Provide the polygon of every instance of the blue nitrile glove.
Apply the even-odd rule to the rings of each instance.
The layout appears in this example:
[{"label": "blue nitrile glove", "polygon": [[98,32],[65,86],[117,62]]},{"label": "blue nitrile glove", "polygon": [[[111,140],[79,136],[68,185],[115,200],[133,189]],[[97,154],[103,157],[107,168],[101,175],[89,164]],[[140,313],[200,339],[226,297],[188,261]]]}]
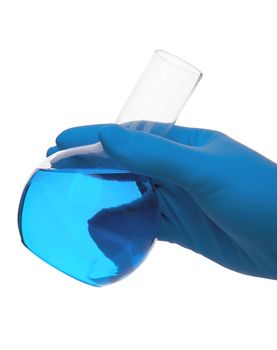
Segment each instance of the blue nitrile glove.
[{"label": "blue nitrile glove", "polygon": [[277,279],[277,165],[273,162],[222,133],[215,131],[174,126],[164,138],[139,131],[132,131],[114,124],[102,127],[103,125],[86,126],[69,129],[61,133],[56,140],[57,146],[48,150],[48,155],[60,149],[89,144],[100,140],[106,152],[122,166],[135,173],[146,175],[152,178],[158,195],[161,215],[161,223],[158,239],[178,244],[205,256],[226,267],[239,272],[251,275]]}]

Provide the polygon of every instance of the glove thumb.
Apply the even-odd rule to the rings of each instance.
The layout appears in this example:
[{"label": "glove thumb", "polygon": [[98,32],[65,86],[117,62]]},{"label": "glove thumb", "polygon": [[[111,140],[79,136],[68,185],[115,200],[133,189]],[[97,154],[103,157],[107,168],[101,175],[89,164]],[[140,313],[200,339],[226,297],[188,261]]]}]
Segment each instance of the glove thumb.
[{"label": "glove thumb", "polygon": [[198,166],[199,151],[194,147],[181,144],[160,136],[143,132],[128,129],[115,124],[110,124],[100,129],[98,136],[106,153],[118,162],[124,168],[135,173],[172,182],[189,190],[194,184],[194,180],[199,167]]}]

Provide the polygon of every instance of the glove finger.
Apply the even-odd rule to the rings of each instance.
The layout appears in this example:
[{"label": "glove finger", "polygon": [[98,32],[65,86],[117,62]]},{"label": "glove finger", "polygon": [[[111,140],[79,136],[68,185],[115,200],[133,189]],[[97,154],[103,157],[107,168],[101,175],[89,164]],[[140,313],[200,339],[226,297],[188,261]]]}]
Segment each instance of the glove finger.
[{"label": "glove finger", "polygon": [[57,152],[60,151],[60,148],[56,146],[52,146],[54,147],[50,147],[47,151],[46,156],[48,157]]},{"label": "glove finger", "polygon": [[[99,124],[95,125],[90,125],[74,127],[63,131],[56,139],[56,143],[60,149],[65,149],[94,143],[99,141],[98,138],[98,132],[101,128],[108,124]],[[201,146],[206,143],[207,139],[208,139],[216,133],[216,131],[205,129],[193,128],[177,126],[173,126],[166,134],[165,137],[169,139],[186,145],[195,146]],[[128,126],[129,122],[122,125]]]},{"label": "glove finger", "polygon": [[166,133],[165,137],[171,140],[185,145],[194,146],[198,147],[206,145],[212,137],[214,137],[219,132],[213,130],[197,128],[193,128],[177,126],[175,125]]},{"label": "glove finger", "polygon": [[98,124],[96,125],[91,125],[75,127],[67,129],[62,132],[57,136],[56,141],[57,146],[61,149],[66,149],[68,148],[81,146],[95,143],[99,141],[98,138],[98,132],[105,124]]},{"label": "glove finger", "polygon": [[195,147],[186,146],[181,144],[159,136],[138,131],[133,131],[117,125],[109,125],[100,129],[98,136],[106,152],[120,164],[127,169],[133,172],[155,178],[165,179],[189,189],[193,184],[194,179],[199,169],[198,162],[200,159],[201,151]]}]

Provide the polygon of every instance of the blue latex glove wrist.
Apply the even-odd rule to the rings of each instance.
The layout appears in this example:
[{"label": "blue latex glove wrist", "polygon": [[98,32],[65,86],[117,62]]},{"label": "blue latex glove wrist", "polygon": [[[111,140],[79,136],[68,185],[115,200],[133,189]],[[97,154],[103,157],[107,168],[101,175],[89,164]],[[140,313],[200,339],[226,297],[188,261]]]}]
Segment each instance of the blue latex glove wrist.
[{"label": "blue latex glove wrist", "polygon": [[66,130],[57,137],[57,146],[48,149],[48,155],[61,149],[94,143],[100,140],[106,152],[123,167],[133,172],[151,177],[158,193],[161,215],[161,225],[158,239],[178,244],[194,251],[232,270],[251,275],[277,279],[277,164],[220,132],[209,130],[178,127],[174,126],[164,138],[138,131],[132,131],[114,124],[108,126],[98,125],[78,127]]}]

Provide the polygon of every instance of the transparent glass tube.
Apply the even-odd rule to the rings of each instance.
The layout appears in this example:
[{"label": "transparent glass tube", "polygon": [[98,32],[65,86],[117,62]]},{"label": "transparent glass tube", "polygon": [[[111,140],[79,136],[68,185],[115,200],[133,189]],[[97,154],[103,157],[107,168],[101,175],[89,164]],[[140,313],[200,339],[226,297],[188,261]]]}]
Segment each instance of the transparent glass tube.
[{"label": "transparent glass tube", "polygon": [[117,124],[128,123],[128,128],[141,130],[145,132],[157,133],[162,136],[174,124],[179,114],[195,88],[202,77],[202,73],[197,68],[176,56],[161,50],[156,50],[153,54],[146,68],[130,95],[120,113],[116,121]]}]

